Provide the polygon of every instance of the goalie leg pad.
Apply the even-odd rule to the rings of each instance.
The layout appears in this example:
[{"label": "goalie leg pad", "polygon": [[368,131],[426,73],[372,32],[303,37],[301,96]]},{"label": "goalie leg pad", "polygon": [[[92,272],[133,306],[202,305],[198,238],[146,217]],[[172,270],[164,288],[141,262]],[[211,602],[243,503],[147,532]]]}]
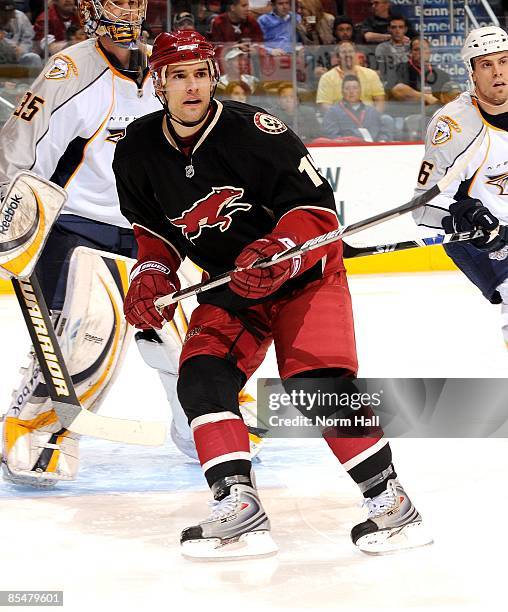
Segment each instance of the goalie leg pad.
[{"label": "goalie leg pad", "polygon": [[[119,372],[132,332],[123,317],[122,307],[132,260],[85,247],[77,247],[71,258],[64,307],[56,325],[56,332],[78,396],[83,407],[96,412]],[[7,414],[3,440],[3,459],[9,479],[27,477],[27,484],[33,484],[32,480],[70,480],[75,478],[79,465],[78,440],[61,426],[53,410],[43,381],[37,371],[36,362],[33,358]],[[25,390],[32,387],[30,395]]]}]

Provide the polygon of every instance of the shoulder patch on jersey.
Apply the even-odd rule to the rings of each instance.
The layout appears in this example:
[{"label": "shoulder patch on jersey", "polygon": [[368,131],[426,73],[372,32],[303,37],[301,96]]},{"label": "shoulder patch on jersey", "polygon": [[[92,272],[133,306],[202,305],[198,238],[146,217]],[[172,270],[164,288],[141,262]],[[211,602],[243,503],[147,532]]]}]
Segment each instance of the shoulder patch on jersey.
[{"label": "shoulder patch on jersey", "polygon": [[257,112],[254,116],[254,123],[257,128],[262,131],[269,134],[280,134],[288,130],[288,128],[282,121],[276,117],[267,113]]},{"label": "shoulder patch on jersey", "polygon": [[45,78],[51,80],[61,80],[66,79],[72,76],[78,76],[78,70],[73,60],[66,55],[57,55],[53,60],[52,64],[45,74]]},{"label": "shoulder patch on jersey", "polygon": [[459,124],[455,120],[448,116],[442,115],[438,117],[432,138],[432,144],[437,145],[441,145],[452,139],[453,131],[460,133],[462,130]]}]

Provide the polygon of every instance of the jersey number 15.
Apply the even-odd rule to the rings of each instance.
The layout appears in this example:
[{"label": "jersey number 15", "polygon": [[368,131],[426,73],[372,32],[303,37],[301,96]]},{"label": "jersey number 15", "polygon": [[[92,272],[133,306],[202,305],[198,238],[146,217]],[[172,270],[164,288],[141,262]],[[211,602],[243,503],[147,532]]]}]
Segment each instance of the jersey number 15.
[{"label": "jersey number 15", "polygon": [[25,95],[19,104],[17,108],[13,111],[13,115],[22,119],[29,122],[40,109],[44,103],[44,99],[40,97],[33,94],[28,90]]}]

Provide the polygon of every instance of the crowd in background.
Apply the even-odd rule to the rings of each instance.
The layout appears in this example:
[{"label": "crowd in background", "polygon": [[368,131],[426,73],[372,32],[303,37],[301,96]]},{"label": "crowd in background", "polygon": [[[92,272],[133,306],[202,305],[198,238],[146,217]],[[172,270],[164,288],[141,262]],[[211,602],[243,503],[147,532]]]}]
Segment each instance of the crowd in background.
[{"label": "crowd in background", "polygon": [[[143,36],[148,43],[169,24],[173,30],[197,30],[215,43],[221,76],[217,91],[219,96],[260,106],[277,115],[307,141],[323,138],[346,141],[368,141],[416,140],[421,137],[424,121],[440,106],[459,95],[464,86],[431,60],[430,40],[421,40],[413,25],[393,10],[389,0],[358,2],[335,0],[295,0],[295,15],[289,0],[173,0],[169,17],[166,0],[149,0]],[[27,86],[18,79],[35,77],[42,68],[44,59],[86,38],[78,20],[76,0],[50,0],[48,11],[48,30],[44,30],[44,2],[40,0],[0,0],[0,103]],[[360,4],[363,8],[363,19],[358,12]]]}]

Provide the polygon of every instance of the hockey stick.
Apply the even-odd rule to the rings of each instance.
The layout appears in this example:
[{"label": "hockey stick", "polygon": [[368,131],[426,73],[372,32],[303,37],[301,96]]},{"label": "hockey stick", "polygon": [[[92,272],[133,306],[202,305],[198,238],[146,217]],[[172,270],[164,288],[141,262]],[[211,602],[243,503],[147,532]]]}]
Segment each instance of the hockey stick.
[{"label": "hockey stick", "polygon": [[[313,238],[302,244],[297,245],[287,250],[269,257],[256,261],[250,268],[266,268],[277,262],[283,261],[365,230],[413,211],[425,205],[441,193],[458,178],[480,147],[482,141],[479,137],[466,149],[464,158],[458,163],[430,189],[406,203],[398,207],[370,217],[366,219]],[[231,274],[239,269],[219,275],[207,281],[195,284],[169,295],[163,296],[155,300],[155,305],[161,314],[164,307],[186,298],[227,283],[231,280]]]},{"label": "hockey stick", "polygon": [[23,316],[25,320],[53,407],[63,427],[75,433],[121,442],[146,445],[160,445],[165,441],[166,429],[164,423],[122,419],[100,416],[82,408],[73,386],[72,380],[66,366],[41,289],[35,274],[28,279],[11,279]]},{"label": "hockey stick", "polygon": [[343,254],[344,258],[349,259],[386,253],[397,252],[420,247],[440,245],[450,243],[470,240],[481,237],[485,237],[487,233],[480,229],[467,232],[461,232],[437,235],[432,237],[416,238],[413,240],[396,243],[365,246],[354,246],[343,241]]},{"label": "hockey stick", "polygon": [[82,408],[77,397],[58,342],[42,292],[33,271],[34,267],[47,239],[51,228],[66,200],[66,192],[56,185],[30,172],[22,171],[12,181],[0,206],[0,267],[2,274],[11,280],[27,326],[54,409],[63,427],[75,433],[100,437],[111,440],[151,445],[161,444],[165,438],[165,426],[161,423],[142,422],[102,417]]}]

